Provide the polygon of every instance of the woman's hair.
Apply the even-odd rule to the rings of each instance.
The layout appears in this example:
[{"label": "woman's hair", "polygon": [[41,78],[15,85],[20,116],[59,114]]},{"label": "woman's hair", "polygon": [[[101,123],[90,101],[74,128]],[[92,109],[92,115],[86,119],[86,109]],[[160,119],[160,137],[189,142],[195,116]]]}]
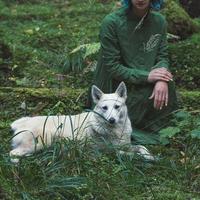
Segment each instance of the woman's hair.
[{"label": "woman's hair", "polygon": [[[124,4],[127,6],[128,6],[129,9],[131,9],[133,5],[132,4],[132,0],[124,0]],[[152,1],[154,0],[149,0]]]},{"label": "woman's hair", "polygon": [[[155,10],[160,10],[164,1],[165,0],[150,0],[150,4],[151,2],[150,7]],[[132,4],[131,0],[124,0],[124,4],[130,8],[132,8]]]}]

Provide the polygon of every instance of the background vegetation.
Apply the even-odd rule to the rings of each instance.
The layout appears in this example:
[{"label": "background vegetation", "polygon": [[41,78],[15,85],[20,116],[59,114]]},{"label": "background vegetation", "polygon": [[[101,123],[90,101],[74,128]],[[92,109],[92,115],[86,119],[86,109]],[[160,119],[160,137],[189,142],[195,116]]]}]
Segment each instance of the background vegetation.
[{"label": "background vegetation", "polygon": [[58,141],[50,148],[26,158],[22,159],[20,165],[16,166],[10,163],[9,156],[11,134],[9,124],[17,118],[25,115],[77,113],[83,110],[88,87],[92,81],[93,71],[95,67],[98,54],[98,33],[101,21],[106,14],[116,9],[118,1],[112,0],[51,0],[0,0],[0,7],[0,127],[1,131],[0,140],[0,199],[11,200],[31,199],[38,200],[53,199],[57,200],[64,199],[89,199],[122,200],[136,199],[183,200],[190,199],[195,200],[200,199],[200,141],[200,128],[199,105],[200,100],[199,81],[200,66],[199,49],[200,40],[199,25],[199,19],[190,17],[177,1],[168,0],[162,12],[167,18],[169,25],[169,32],[179,36],[180,40],[170,39],[169,50],[172,70],[176,78],[177,87],[180,94],[180,98],[183,102],[183,109],[176,113],[170,127],[161,130],[161,138],[162,144],[148,147],[159,160],[154,163],[150,163],[134,156],[134,158],[117,156],[110,152],[99,152],[90,148],[86,143],[79,141]]}]

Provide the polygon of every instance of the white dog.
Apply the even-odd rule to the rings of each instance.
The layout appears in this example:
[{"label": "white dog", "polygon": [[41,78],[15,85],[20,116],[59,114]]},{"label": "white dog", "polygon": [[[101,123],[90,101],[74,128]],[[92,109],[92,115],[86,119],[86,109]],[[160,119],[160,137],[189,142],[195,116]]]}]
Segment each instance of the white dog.
[{"label": "white dog", "polygon": [[[122,82],[114,93],[108,94],[104,94],[100,89],[93,85],[92,88],[92,96],[93,100],[96,105],[93,111],[71,116],[47,116],[25,117],[12,122],[11,127],[14,132],[14,136],[12,140],[13,151],[10,151],[11,161],[16,163],[20,160],[17,157],[28,155],[43,148],[44,144],[48,146],[50,145],[55,137],[62,137],[72,139],[81,139],[88,138],[96,142],[105,141],[113,145],[120,146],[126,146],[129,153],[130,152],[135,152],[147,159],[154,160],[154,158],[145,147],[140,145],[132,146],[131,143],[131,136],[132,130],[131,123],[129,119],[125,102],[127,97],[127,92],[125,84]],[[126,152],[120,151],[122,153]]]}]

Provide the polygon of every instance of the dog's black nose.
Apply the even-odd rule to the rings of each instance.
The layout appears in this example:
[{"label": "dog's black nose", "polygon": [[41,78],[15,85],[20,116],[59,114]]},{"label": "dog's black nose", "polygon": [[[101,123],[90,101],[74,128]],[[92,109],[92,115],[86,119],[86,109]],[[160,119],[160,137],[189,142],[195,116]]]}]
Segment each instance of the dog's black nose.
[{"label": "dog's black nose", "polygon": [[115,123],[115,119],[112,117],[108,120],[110,124],[114,124]]}]

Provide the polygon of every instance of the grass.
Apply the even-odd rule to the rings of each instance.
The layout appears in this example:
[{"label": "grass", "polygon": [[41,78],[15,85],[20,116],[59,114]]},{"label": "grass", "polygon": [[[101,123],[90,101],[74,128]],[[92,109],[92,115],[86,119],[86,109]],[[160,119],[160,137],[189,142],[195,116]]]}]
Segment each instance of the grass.
[{"label": "grass", "polygon": [[103,153],[96,150],[90,149],[88,144],[82,141],[72,140],[74,141],[64,140],[55,142],[51,148],[47,148],[31,156],[22,159],[19,166],[15,166],[10,163],[8,155],[8,142],[7,137],[1,148],[0,177],[0,185],[5,199],[100,199],[180,199],[198,199],[200,182],[199,171],[200,170],[199,163],[200,159],[196,156],[199,154],[199,143],[193,140],[185,144],[184,137],[180,137],[172,140],[170,145],[164,148],[160,146],[150,148],[155,154],[160,153],[160,160],[155,163],[150,163],[138,158],[132,158],[117,156],[111,153]]},{"label": "grass", "polygon": [[[97,3],[93,0],[88,1],[88,0],[81,1],[75,0],[68,2],[62,0],[56,1],[46,1],[44,0],[39,2],[27,1],[19,1],[18,3],[14,1],[1,1],[0,6],[2,8],[0,11],[1,21],[0,28],[1,42],[9,47],[12,54],[9,67],[12,73],[8,78],[6,85],[18,85],[19,81],[17,81],[25,77],[33,82],[25,84],[32,85],[35,87],[41,87],[41,80],[45,80],[45,86],[50,87],[56,83],[56,73],[63,72],[65,65],[59,61],[62,60],[67,60],[67,54],[74,48],[82,44],[98,41],[98,34],[101,21],[106,14],[113,9],[115,4],[111,1],[105,5],[99,2]],[[6,84],[2,77],[1,85]],[[73,82],[69,82],[65,84],[67,85],[73,84]],[[40,72],[41,68],[43,73]]]},{"label": "grass", "polygon": [[[1,132],[0,157],[0,199],[7,200],[42,200],[51,199],[59,200],[63,199],[104,200],[137,200],[144,199],[149,200],[153,199],[164,200],[184,200],[188,199],[199,200],[200,176],[200,143],[199,139],[191,137],[191,131],[199,125],[199,112],[195,112],[187,124],[181,123],[173,125],[180,127],[180,132],[170,139],[170,144],[165,145],[148,146],[152,153],[160,158],[156,163],[150,163],[136,157],[132,158],[124,157],[107,152],[100,152],[95,149],[91,149],[87,142],[67,139],[55,142],[52,146],[30,156],[22,159],[20,165],[16,166],[11,163],[9,157],[11,132],[9,126],[12,121],[19,117],[26,115],[34,115],[66,113],[77,113],[82,110],[84,99],[83,94],[91,81],[93,75],[89,72],[61,74],[67,69],[68,53],[77,46],[87,43],[98,42],[98,32],[102,18],[115,7],[115,1],[75,0],[68,1],[62,0],[49,1],[45,0],[1,0],[0,5],[0,54],[3,59],[0,60],[0,86],[7,86],[0,89],[0,128]],[[198,93],[186,102],[188,107],[195,102],[194,108],[198,108]],[[23,102],[27,105],[26,110],[19,108]],[[192,94],[186,91],[183,98]],[[1,49],[1,44],[5,45]]]},{"label": "grass", "polygon": [[[198,123],[199,116],[198,112],[193,113],[192,117],[182,120],[183,114],[179,116],[179,122],[174,121],[172,125],[179,127],[180,131],[177,135],[172,137],[169,144],[165,146],[160,145],[148,146],[152,153],[160,158],[156,163],[147,162],[137,157],[130,158],[117,155],[112,152],[100,152],[96,149],[91,149],[87,142],[75,140],[70,141],[66,139],[60,141],[56,141],[52,146],[30,156],[21,159],[20,165],[16,166],[11,163],[8,153],[10,150],[10,141],[11,135],[9,125],[16,118],[25,115],[24,110],[20,108],[21,99],[11,100],[19,96],[26,99],[27,111],[29,115],[40,114],[75,113],[80,111],[82,104],[75,105],[77,96],[81,95],[82,91],[72,90],[67,92],[68,98],[65,99],[65,94],[58,95],[60,90],[56,95],[56,90],[41,89],[11,88],[4,88],[1,98],[0,126],[1,132],[0,159],[0,196],[5,200],[32,199],[44,200],[47,199],[109,199],[113,200],[146,199],[172,200],[177,199],[198,199],[199,196],[200,178],[199,174],[200,170],[199,162],[200,144],[199,140],[190,136],[191,131],[198,128]],[[40,102],[46,102],[45,106],[40,109]],[[57,102],[60,98],[63,102]],[[70,105],[70,98],[73,104]]]}]

